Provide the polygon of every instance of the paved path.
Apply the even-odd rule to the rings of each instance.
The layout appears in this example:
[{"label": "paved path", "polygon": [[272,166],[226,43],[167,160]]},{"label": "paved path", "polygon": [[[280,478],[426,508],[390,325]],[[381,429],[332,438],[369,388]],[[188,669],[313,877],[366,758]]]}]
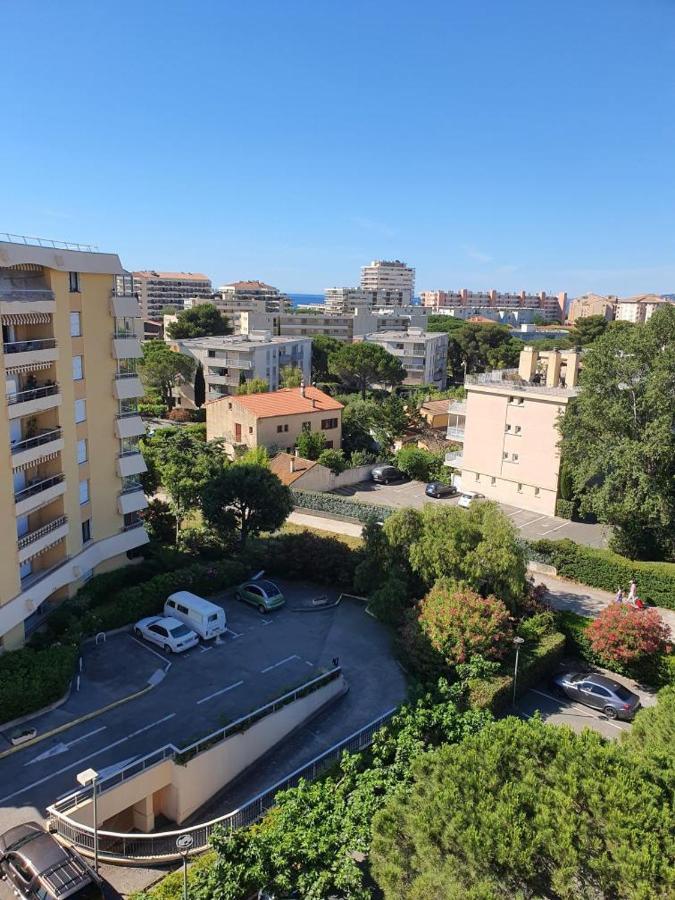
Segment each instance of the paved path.
[{"label": "paved path", "polygon": [[301,513],[294,511],[289,516],[287,522],[312,529],[321,530],[353,537],[362,537],[362,524],[327,518],[316,515]]}]

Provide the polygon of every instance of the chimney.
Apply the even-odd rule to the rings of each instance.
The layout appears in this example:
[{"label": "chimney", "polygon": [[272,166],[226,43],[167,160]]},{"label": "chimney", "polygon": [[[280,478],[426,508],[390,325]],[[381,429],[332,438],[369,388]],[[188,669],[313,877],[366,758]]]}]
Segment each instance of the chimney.
[{"label": "chimney", "polygon": [[291,455],[289,460],[290,470],[291,473],[294,473],[295,469],[295,456]]},{"label": "chimney", "polygon": [[304,378],[301,382],[300,387],[300,393],[301,397],[305,398],[305,385]]}]

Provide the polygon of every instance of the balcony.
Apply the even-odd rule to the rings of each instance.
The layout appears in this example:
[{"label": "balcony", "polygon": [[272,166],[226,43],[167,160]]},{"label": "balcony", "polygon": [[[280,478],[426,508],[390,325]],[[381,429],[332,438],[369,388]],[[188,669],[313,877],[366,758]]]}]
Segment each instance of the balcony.
[{"label": "balcony", "polygon": [[128,373],[118,373],[115,377],[113,387],[113,391],[114,395],[117,400],[122,400],[142,397],[144,394],[143,386],[137,373],[132,372]]},{"label": "balcony", "polygon": [[136,411],[125,415],[117,416],[115,422],[115,434],[118,439],[124,438],[141,436],[145,434],[145,426],[140,416]]},{"label": "balcony", "polygon": [[61,405],[62,399],[58,384],[45,384],[7,395],[6,400],[8,408],[8,414],[10,419],[36,414],[49,409],[55,408]]},{"label": "balcony", "polygon": [[15,493],[16,515],[22,516],[34,511],[64,494],[66,487],[64,474],[60,473],[28,484],[22,489]]},{"label": "balcony", "polygon": [[69,529],[68,520],[65,515],[61,515],[50,522],[26,534],[18,539],[18,554],[19,562],[22,563],[61,541],[67,536]]},{"label": "balcony", "polygon": [[444,461],[445,465],[453,468],[460,469],[463,467],[463,451],[452,451],[445,454],[445,458]]},{"label": "balcony", "polygon": [[44,458],[60,452],[64,445],[61,428],[50,429],[33,436],[16,442],[11,445],[11,463],[13,468],[23,468]]},{"label": "balcony", "polygon": [[118,510],[123,516],[147,508],[148,503],[144,493],[142,487],[139,485],[122,491],[118,496]]},{"label": "balcony", "polygon": [[25,341],[3,342],[3,349],[5,357],[5,368],[9,370],[27,366],[35,366],[40,365],[47,366],[59,359],[59,352],[56,340],[51,338]]},{"label": "balcony", "polygon": [[142,353],[139,339],[135,334],[129,333],[123,333],[114,337],[112,342],[113,346],[112,348],[113,356],[116,360],[123,359],[138,358],[142,358]]},{"label": "balcony", "polygon": [[141,315],[140,305],[136,296],[132,294],[126,295],[115,295],[111,298],[110,305],[110,311],[112,316],[116,318],[139,318]]},{"label": "balcony", "polygon": [[465,430],[464,426],[448,426],[446,433],[446,438],[449,440],[459,441],[463,441],[465,434]]},{"label": "balcony", "polygon": [[55,294],[49,289],[12,289],[0,284],[0,315],[4,316],[13,315],[24,315],[31,314],[54,315],[56,308]]},{"label": "balcony", "polygon": [[147,466],[143,457],[140,451],[130,451],[125,453],[120,454],[117,459],[117,469],[119,477],[126,477],[141,474],[147,471]]},{"label": "balcony", "polygon": [[450,415],[461,416],[465,416],[467,412],[467,405],[465,399],[460,401],[450,401],[449,411]]}]

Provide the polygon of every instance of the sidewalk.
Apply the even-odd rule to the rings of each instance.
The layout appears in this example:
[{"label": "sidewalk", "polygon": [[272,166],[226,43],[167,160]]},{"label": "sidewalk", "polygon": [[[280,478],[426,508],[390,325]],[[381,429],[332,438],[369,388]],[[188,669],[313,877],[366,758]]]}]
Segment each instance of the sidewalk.
[{"label": "sidewalk", "polygon": [[293,511],[288,517],[287,521],[296,525],[313,529],[327,531],[334,533],[343,534],[348,536],[360,538],[362,535],[363,526],[358,523],[350,522],[302,513]]}]

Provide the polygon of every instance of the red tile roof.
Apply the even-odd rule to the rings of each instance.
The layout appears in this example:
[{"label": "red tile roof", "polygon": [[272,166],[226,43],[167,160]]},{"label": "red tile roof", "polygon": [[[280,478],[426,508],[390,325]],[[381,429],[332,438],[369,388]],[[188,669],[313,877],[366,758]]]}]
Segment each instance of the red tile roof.
[{"label": "red tile roof", "polygon": [[335,411],[343,409],[343,405],[329,395],[312,386],[307,386],[304,390],[304,398],[301,393],[301,388],[286,388],[271,392],[261,393],[239,396],[229,396],[213,401],[219,403],[227,400],[243,407],[258,418],[283,416],[310,413],[320,411]]},{"label": "red tile roof", "polygon": [[[307,471],[317,465],[317,462],[298,457],[288,453],[283,452],[276,455],[270,462],[270,470],[281,480],[283,484],[290,485],[299,478]],[[291,461],[293,465],[293,469],[291,472]]]}]

